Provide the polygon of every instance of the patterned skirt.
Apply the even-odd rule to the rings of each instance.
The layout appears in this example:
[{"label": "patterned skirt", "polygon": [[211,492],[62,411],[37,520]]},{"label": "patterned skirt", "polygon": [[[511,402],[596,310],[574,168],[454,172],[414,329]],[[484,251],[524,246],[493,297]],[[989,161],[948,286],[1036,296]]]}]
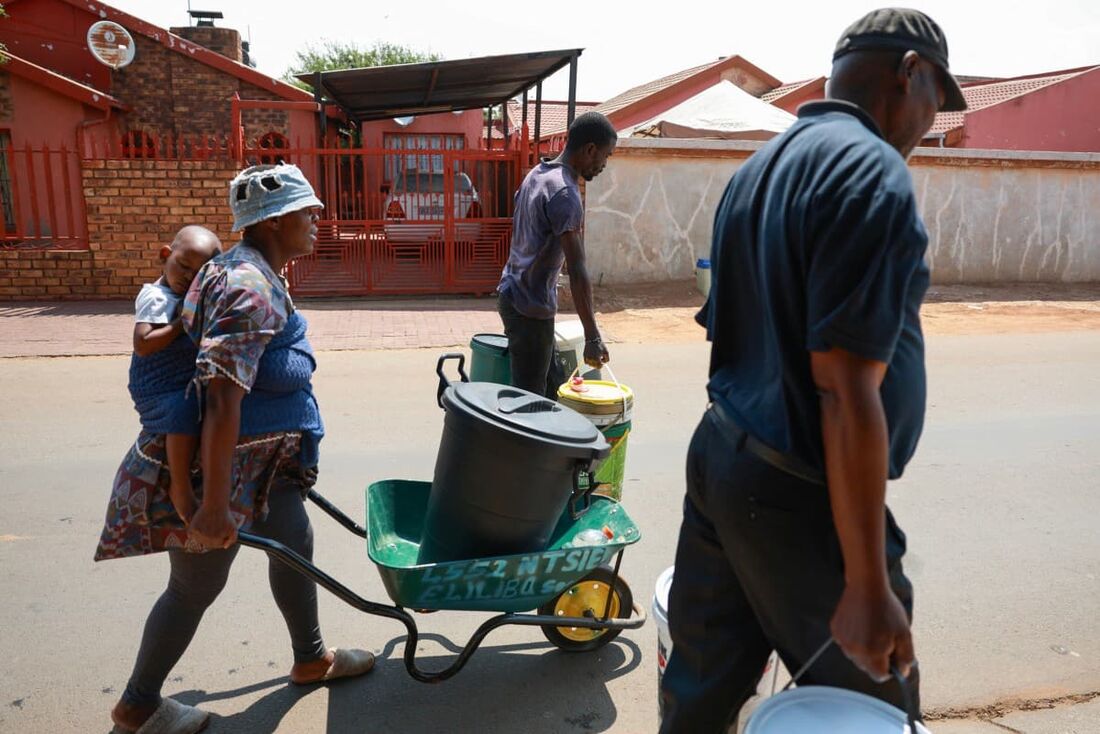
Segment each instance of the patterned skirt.
[{"label": "patterned skirt", "polygon": [[[172,549],[202,552],[198,547],[188,542],[188,532],[171,502],[169,495],[170,480],[164,435],[142,432],[123,460],[115,477],[107,509],[105,523],[94,558],[100,560],[142,555]],[[316,469],[304,470],[298,460],[301,437],[299,433],[275,433],[242,438],[234,453],[231,477],[230,509],[239,529],[247,530],[255,519],[262,519],[266,514],[268,493],[276,477],[287,478],[301,485],[303,494],[312,487],[316,476]],[[202,498],[201,477],[197,471],[191,476],[197,497]]]}]

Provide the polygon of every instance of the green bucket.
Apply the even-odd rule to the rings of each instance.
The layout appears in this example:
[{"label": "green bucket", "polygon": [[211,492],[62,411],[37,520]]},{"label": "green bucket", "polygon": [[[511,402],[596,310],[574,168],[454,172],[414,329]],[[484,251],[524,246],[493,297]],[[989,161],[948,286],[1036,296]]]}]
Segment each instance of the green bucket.
[{"label": "green bucket", "polygon": [[594,479],[598,486],[596,493],[621,502],[625,471],[627,442],[631,429],[631,421],[626,421],[602,428],[601,432],[611,446],[611,451],[608,457],[600,462],[594,475]]},{"label": "green bucket", "polygon": [[470,342],[471,352],[470,380],[476,382],[487,382],[505,385],[511,385],[511,378],[510,359],[508,351],[508,339],[505,335],[493,334],[475,334]]}]

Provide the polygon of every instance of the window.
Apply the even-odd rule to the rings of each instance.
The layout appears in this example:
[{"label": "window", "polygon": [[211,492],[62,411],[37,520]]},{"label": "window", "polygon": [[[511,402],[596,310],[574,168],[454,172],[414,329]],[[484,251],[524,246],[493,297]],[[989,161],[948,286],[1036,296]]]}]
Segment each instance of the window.
[{"label": "window", "polygon": [[[266,150],[286,150],[289,146],[289,142],[286,136],[279,132],[275,131],[269,131],[258,139],[258,148]],[[260,155],[259,159],[261,164],[272,164],[284,162],[284,156],[281,154],[268,154]]]},{"label": "window", "polygon": [[132,130],[125,133],[121,140],[123,158],[137,158],[152,159],[157,158],[157,142],[155,137],[150,133],[140,130]]},{"label": "window", "polygon": [[4,224],[4,232],[9,233],[16,232],[16,222],[14,209],[13,192],[11,172],[11,163],[12,143],[10,130],[0,130],[0,202],[2,209]]},{"label": "window", "polygon": [[387,155],[385,163],[385,182],[392,182],[399,179],[405,172],[412,171],[427,173],[443,173],[443,157],[441,153],[433,153],[429,151],[460,150],[465,149],[465,136],[458,134],[385,134],[383,145],[387,150],[406,151],[418,151],[412,153]]}]

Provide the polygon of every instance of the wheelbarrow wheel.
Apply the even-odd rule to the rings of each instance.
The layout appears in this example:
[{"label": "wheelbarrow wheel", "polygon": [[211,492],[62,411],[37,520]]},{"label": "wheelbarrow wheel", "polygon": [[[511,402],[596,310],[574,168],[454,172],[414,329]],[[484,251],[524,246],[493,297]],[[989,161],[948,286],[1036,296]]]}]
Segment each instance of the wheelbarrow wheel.
[{"label": "wheelbarrow wheel", "polygon": [[[539,615],[600,618],[606,609],[609,595],[611,595],[610,618],[625,618],[630,616],[633,605],[632,594],[628,584],[608,566],[600,566],[572,586],[566,589],[555,598],[537,609]],[[621,630],[591,629],[572,627],[542,626],[542,630],[547,639],[560,649],[570,652],[587,652],[601,648],[620,634]]]}]

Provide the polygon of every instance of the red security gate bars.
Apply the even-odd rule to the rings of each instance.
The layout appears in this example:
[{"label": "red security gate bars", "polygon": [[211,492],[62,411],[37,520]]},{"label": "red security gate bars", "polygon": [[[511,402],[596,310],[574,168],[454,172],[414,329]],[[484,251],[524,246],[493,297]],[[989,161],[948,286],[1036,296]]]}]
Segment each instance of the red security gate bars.
[{"label": "red security gate bars", "polygon": [[64,144],[53,150],[48,144],[35,149],[29,144],[18,148],[13,147],[7,133],[0,133],[0,209],[3,219],[3,233],[0,245],[3,249],[46,248],[84,249],[88,247],[85,205],[78,152],[69,150]]},{"label": "red security gate bars", "polygon": [[287,274],[293,294],[305,296],[332,296],[490,293],[495,289],[510,246],[513,198],[522,168],[520,151],[438,150],[292,147],[280,149],[261,147],[254,141],[241,149],[247,163],[284,161],[297,164],[314,185],[325,206],[319,226],[319,240],[313,254],[291,262]]}]

